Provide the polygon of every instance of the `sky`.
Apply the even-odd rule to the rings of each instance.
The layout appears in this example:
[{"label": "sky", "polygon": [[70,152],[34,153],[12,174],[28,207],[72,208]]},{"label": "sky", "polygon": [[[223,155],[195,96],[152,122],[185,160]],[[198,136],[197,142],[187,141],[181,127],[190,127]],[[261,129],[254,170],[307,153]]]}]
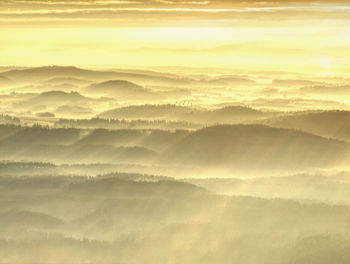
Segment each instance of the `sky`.
[{"label": "sky", "polygon": [[0,0],[0,66],[10,66],[72,65],[86,67],[140,67],[163,66],[215,67],[250,70],[277,70],[318,73],[328,75],[346,75],[350,69],[350,1],[329,1],[285,0],[268,1],[202,0],[74,0]]}]

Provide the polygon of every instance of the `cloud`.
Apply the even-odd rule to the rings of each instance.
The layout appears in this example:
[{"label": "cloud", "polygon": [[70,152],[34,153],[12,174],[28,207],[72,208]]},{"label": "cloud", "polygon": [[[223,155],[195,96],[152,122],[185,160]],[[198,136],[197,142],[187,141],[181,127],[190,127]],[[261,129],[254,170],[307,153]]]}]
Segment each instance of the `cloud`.
[{"label": "cloud", "polygon": [[81,9],[85,9],[85,11],[110,9],[110,11],[119,11],[116,9],[134,11],[185,12],[212,12],[216,13],[229,12],[265,12],[289,10],[298,11],[344,11],[350,9],[349,1],[341,1],[331,5],[326,2],[320,1],[316,4],[308,0],[265,1],[257,0],[252,1],[210,0],[195,0],[191,1],[181,0],[80,0],[76,1],[68,0],[53,0],[49,1],[41,0],[4,0],[0,2],[0,12],[8,14],[19,14],[42,12],[73,12],[74,9],[78,13]]},{"label": "cloud", "polygon": [[348,95],[350,94],[350,85],[335,85],[329,86],[323,85],[320,85],[316,86],[312,86],[300,88],[300,91],[304,93],[320,94],[335,95],[339,96]]},{"label": "cloud", "polygon": [[34,5],[45,5],[49,6],[56,5],[61,6],[59,5],[69,6],[67,5],[78,6],[83,6],[88,5],[86,6],[97,5],[95,6],[104,5],[110,5],[131,4],[137,4],[142,3],[144,2],[129,0],[110,0],[112,1],[105,0],[85,1],[45,1],[35,0],[31,1],[31,0],[26,1],[22,0],[15,0],[11,1],[6,1],[2,4],[8,4],[21,6],[19,5],[25,5],[29,6]]},{"label": "cloud", "polygon": [[181,15],[185,18],[191,16],[192,19],[227,19],[231,20],[240,19],[252,19],[254,20],[263,18],[270,19],[278,18],[283,20],[303,18],[334,19],[350,19],[350,7],[339,7],[335,6],[331,7],[320,6],[298,7],[290,7],[286,6],[253,8],[249,7],[237,8],[212,8],[166,7],[121,7],[87,6],[85,7],[63,8],[44,8],[32,9],[0,10],[0,18],[6,19],[17,18],[40,18],[44,17],[51,18],[102,18],[106,15],[110,17],[118,18],[118,15],[129,14],[147,15],[149,16],[172,15],[176,16]]},{"label": "cloud", "polygon": [[141,61],[163,65],[167,60],[173,65],[190,65],[194,62],[206,66],[216,64],[220,67],[240,65],[252,65],[258,69],[267,65],[285,65],[290,71],[305,64],[312,66],[297,70],[306,72],[315,70],[328,73],[334,65],[341,69],[348,68],[348,58],[347,51],[350,29],[350,2],[342,1],[330,4],[320,0],[317,4],[304,0],[285,1],[279,0],[275,1],[195,0],[56,0],[49,1],[38,0],[1,0],[0,5],[0,29],[2,33],[1,46],[2,59],[7,58],[6,64],[14,60],[23,62],[23,55],[27,58],[40,56],[44,60],[53,59],[74,64],[73,58],[89,64],[106,56],[112,61],[121,61],[121,58],[129,64],[137,64]]},{"label": "cloud", "polygon": [[85,22],[94,20],[95,23],[107,21],[112,24],[116,22],[120,25],[124,26],[128,24],[142,26],[157,23],[161,23],[161,25],[175,23],[188,25],[188,21],[197,22],[201,24],[210,24],[211,20],[217,23],[224,23],[228,26],[233,25],[242,20],[254,22],[259,21],[259,22],[266,21],[270,23],[288,21],[313,20],[324,20],[328,19],[337,20],[350,20],[350,3],[347,1],[341,1],[331,5],[326,2],[321,1],[316,4],[314,2],[303,0],[252,1],[210,0],[167,0],[80,0],[76,1],[68,0],[54,0],[50,1],[40,0],[4,0],[0,2],[0,20],[3,26],[15,25],[18,23],[25,25],[29,23],[56,23],[60,21],[79,20]]}]

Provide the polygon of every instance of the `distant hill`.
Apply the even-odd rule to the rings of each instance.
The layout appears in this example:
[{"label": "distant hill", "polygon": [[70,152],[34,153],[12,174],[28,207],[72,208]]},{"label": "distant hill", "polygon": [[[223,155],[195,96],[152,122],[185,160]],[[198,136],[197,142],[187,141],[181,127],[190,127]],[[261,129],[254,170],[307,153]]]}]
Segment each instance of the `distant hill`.
[{"label": "distant hill", "polygon": [[99,114],[99,117],[108,118],[121,118],[134,119],[151,118],[155,119],[160,118],[164,118],[179,119],[186,114],[194,112],[198,112],[199,111],[193,108],[168,104],[166,105],[138,105],[119,108],[113,109]]},{"label": "distant hill", "polygon": [[161,130],[122,129],[116,130],[96,129],[75,143],[75,145],[79,146],[89,144],[101,145],[128,146],[141,146],[147,148],[156,150],[161,151],[171,146],[180,140],[190,132],[183,130],[178,130],[173,132]]},{"label": "distant hill", "polygon": [[0,140],[2,140],[18,132],[23,129],[23,128],[17,125],[11,124],[1,124],[0,127]]},{"label": "distant hill", "polygon": [[29,99],[16,103],[16,107],[32,108],[36,108],[40,106],[42,106],[57,107],[61,105],[71,104],[75,104],[91,102],[94,100],[82,95],[77,92],[69,92],[69,93],[61,91],[47,91],[49,92],[44,92]]},{"label": "distant hill", "polygon": [[350,262],[350,238],[341,234],[333,235],[327,234],[322,234],[304,238],[297,241],[287,252],[284,257],[284,260],[280,263],[293,264],[304,264],[311,263],[316,264],[337,263],[344,264]]},{"label": "distant hill", "polygon": [[47,91],[49,92],[44,92],[39,95],[36,98],[35,96],[35,100],[39,100],[54,101],[58,100],[65,101],[79,101],[88,99],[77,92],[72,92],[68,93],[60,91]]},{"label": "distant hill", "polygon": [[63,225],[63,223],[60,219],[40,213],[32,212],[28,211],[12,210],[8,210],[0,213],[0,229],[13,228],[19,228],[17,229],[25,228],[48,229],[52,229],[57,228]]},{"label": "distant hill", "polygon": [[[147,144],[146,140],[152,133],[140,130],[116,130],[112,131],[104,130],[98,130],[86,135],[86,131],[75,129],[53,129],[38,127],[22,127],[10,129],[8,126],[0,126],[0,135],[3,134],[0,143],[0,159],[7,160],[7,159],[51,162],[58,161],[68,163],[88,162],[93,163],[141,163],[153,161],[158,156],[157,152],[151,150],[148,146],[152,147],[152,143]],[[158,146],[160,148],[169,142],[164,142]],[[170,137],[168,137],[170,143],[173,142]]]},{"label": "distant hill", "polygon": [[56,77],[44,81],[43,83],[46,84],[53,84],[57,85],[62,84],[68,84],[81,85],[85,85],[91,83],[91,81],[87,80],[70,77]]},{"label": "distant hill", "polygon": [[254,120],[258,120],[269,117],[279,115],[279,112],[265,112],[248,107],[242,106],[229,106],[217,109],[208,112],[205,117],[203,121],[210,123],[230,123],[249,122]]},{"label": "distant hill", "polygon": [[289,86],[293,87],[298,86],[303,86],[318,85],[325,84],[321,82],[304,79],[276,79],[272,81],[272,84],[276,85],[285,86]]},{"label": "distant hill", "polygon": [[229,76],[221,76],[217,78],[204,81],[205,80],[201,81],[210,85],[220,86],[235,85],[254,85],[256,82],[253,80],[246,78],[241,78]]},{"label": "distant hill", "polygon": [[[76,80],[73,84],[73,79],[91,80],[93,82],[101,82],[111,80],[122,80],[139,83],[143,85],[159,85],[188,87],[190,85],[200,87],[204,85],[208,87],[213,86],[249,85],[254,85],[255,81],[248,78],[237,76],[225,75],[217,77],[208,78],[208,76],[201,78],[184,77],[173,74],[169,74],[151,71],[126,70],[122,69],[105,71],[101,70],[93,70],[83,69],[71,66],[46,66],[34,68],[16,69],[3,72],[2,75],[17,83],[40,82],[44,82],[48,80],[53,79],[50,83],[57,82],[57,78],[65,78],[70,84],[81,85]],[[309,83],[310,85],[316,83]]]},{"label": "distant hill", "polygon": [[238,178],[209,178],[187,179],[182,180],[202,187],[210,191],[218,194],[233,195],[238,195],[271,198],[296,199],[304,199],[322,202],[343,203],[350,204],[350,198],[348,194],[350,191],[350,175],[347,171],[334,174],[309,174],[305,173],[288,176],[250,178],[246,179]]},{"label": "distant hill", "polygon": [[107,96],[125,100],[132,99],[143,100],[151,98],[156,95],[150,90],[143,87],[128,81],[120,80],[110,80],[105,82],[92,84],[85,88],[83,92],[90,94],[97,94],[103,96]]},{"label": "distant hill", "polygon": [[330,95],[342,96],[350,94],[350,85],[316,85],[312,86],[309,86],[300,88],[299,90],[302,92],[315,94]]},{"label": "distant hill", "polygon": [[37,118],[38,117],[49,118],[54,118],[55,116],[56,115],[50,112],[40,112],[36,113]]},{"label": "distant hill", "polygon": [[11,88],[11,90],[9,91],[20,94],[27,95],[31,93],[36,94],[34,93],[39,93],[55,91],[71,92],[72,91],[80,91],[81,88],[73,84],[69,83],[61,83],[57,84],[45,83],[39,83],[37,84],[19,85],[15,87]]},{"label": "distant hill", "polygon": [[62,105],[58,107],[55,111],[56,114],[66,116],[84,116],[93,114],[93,110],[91,108],[79,106],[80,105],[74,105],[68,104],[66,105]]},{"label": "distant hill", "polygon": [[0,81],[8,81],[9,79],[4,76],[0,74]]},{"label": "distant hill", "polygon": [[171,131],[125,129],[113,130],[99,129],[90,131],[79,129],[52,129],[39,127],[15,128],[4,127],[0,144],[0,158],[4,160],[16,160],[75,163],[79,162],[134,163],[146,163],[158,166],[164,166],[171,172],[177,171],[176,167],[180,166],[184,171],[178,170],[178,174],[187,173],[187,168],[223,168],[231,172],[235,170],[239,171],[264,172],[275,170],[280,171],[298,171],[306,169],[323,168],[330,168],[336,165],[344,165],[350,156],[350,144],[343,141],[328,139],[300,131],[270,127],[262,125],[220,125],[205,128],[195,131]]},{"label": "distant hill", "polygon": [[183,85],[188,84],[188,80],[175,76],[159,76],[159,74],[153,74],[150,72],[143,72],[111,71],[106,71],[88,70],[70,66],[44,66],[46,67],[41,67],[17,70],[13,70],[7,71],[2,73],[3,76],[9,78],[18,82],[26,82],[30,81],[33,82],[44,81],[52,78],[63,77],[71,77],[90,80],[95,81],[104,81],[114,79],[126,80],[131,81],[142,81],[143,83],[150,84],[159,85],[163,84],[176,85],[182,84]]},{"label": "distant hill", "polygon": [[30,146],[37,145],[45,145],[49,146],[62,145],[68,146],[69,145],[79,146],[90,145],[109,145],[118,147],[121,146],[126,146],[130,147],[137,146],[154,149],[163,149],[181,139],[190,132],[183,130],[172,131],[141,129],[122,129],[110,130],[104,129],[86,130],[70,128],[56,128],[34,127],[24,127],[12,125],[0,125],[0,143],[10,146],[13,148],[21,148],[26,149]]},{"label": "distant hill", "polygon": [[190,91],[183,89],[178,89],[162,91],[148,89],[134,83],[128,81],[120,80],[111,80],[100,83],[95,83],[90,85],[83,90],[84,93],[89,94],[104,96],[115,98],[121,100],[128,100],[149,101],[157,101],[168,98],[172,99],[186,96],[191,95]]},{"label": "distant hill", "polygon": [[278,127],[295,129],[304,131],[325,137],[329,137],[338,139],[343,140],[350,141],[350,111],[320,111],[322,112],[300,114],[277,118],[270,120],[266,123],[272,126]]},{"label": "distant hill", "polygon": [[21,147],[17,145],[1,145],[3,151],[0,151],[0,155],[1,159],[9,159],[27,161],[57,162],[73,164],[74,163],[108,163],[112,164],[125,163],[139,164],[153,161],[157,156],[156,152],[143,147],[133,146],[135,147],[117,147],[107,144],[95,144],[73,145],[69,146],[65,145],[60,145],[37,144],[33,145],[28,145],[25,147]]},{"label": "distant hill", "polygon": [[252,108],[241,106],[229,106],[212,110],[201,109],[174,105],[140,105],[138,106],[131,106],[113,109],[100,114],[99,117],[108,118],[117,118],[134,119],[151,118],[155,119],[160,118],[164,118],[181,120],[198,123],[211,124],[230,123],[249,122],[278,115],[280,114],[276,112],[264,112]]},{"label": "distant hill", "polygon": [[[73,161],[77,162],[100,163],[140,163],[149,162],[153,160],[157,157],[157,153],[151,150],[141,147],[136,146],[132,147],[115,147],[108,144],[107,145],[97,144],[87,144],[80,146],[72,146],[67,153],[66,151],[62,158],[65,162],[69,162]],[[54,155],[52,160],[55,159]]]},{"label": "distant hill", "polygon": [[19,78],[26,79],[52,77],[52,78],[56,76],[67,76],[82,75],[87,74],[90,72],[87,70],[79,69],[79,68],[71,66],[43,66],[45,67],[41,67],[22,69],[16,69],[4,72],[2,74],[7,77]]},{"label": "distant hill", "polygon": [[6,85],[12,82],[11,81],[9,78],[8,78],[0,74],[0,85]]},{"label": "distant hill", "polygon": [[131,82],[122,80],[111,80],[100,83],[97,83],[89,85],[85,90],[88,92],[93,93],[110,93],[117,92],[122,91],[120,92],[133,90],[140,91],[144,91],[145,89],[143,87]]},{"label": "distant hill", "polygon": [[146,132],[142,130],[124,129],[118,130],[96,129],[88,134],[79,141],[75,142],[75,145],[80,145],[91,144],[100,145],[98,144],[106,145],[108,144],[116,146],[123,146],[134,145],[144,137],[146,136]]},{"label": "distant hill", "polygon": [[[8,263],[155,263],[170,263],[197,264],[225,263],[264,264],[322,264],[326,263],[349,264],[349,226],[350,211],[348,205],[331,204],[297,200],[275,199],[265,199],[256,197],[215,195],[200,187],[170,178],[150,175],[123,173],[113,173],[94,177],[56,174],[20,177],[0,175],[1,204],[0,213],[0,258]],[[31,166],[40,167],[40,163]]]},{"label": "distant hill", "polygon": [[[54,85],[51,87],[50,88],[51,91],[77,91],[77,89],[79,89],[76,85],[68,83],[61,83],[63,84],[58,84]],[[39,89],[41,88],[40,86]],[[50,90],[45,90],[48,91]]]},{"label": "distant hill", "polygon": [[274,128],[261,125],[223,125],[219,126],[208,127],[191,133],[164,153],[163,157],[160,162],[169,162],[173,164],[187,164],[193,166],[216,167],[225,167],[233,169],[238,169],[250,170],[255,169],[259,170],[284,169],[292,170],[296,169],[318,167],[326,167],[341,163],[349,157],[350,151],[350,145],[346,143],[292,130]]},{"label": "distant hill", "polygon": [[0,126],[1,143],[8,145],[15,145],[19,147],[27,148],[29,146],[37,144],[42,145],[48,144],[49,145],[67,145],[73,143],[81,137],[81,131],[77,129],[51,129],[40,127],[29,127],[11,126],[7,126],[3,125],[5,126]]}]

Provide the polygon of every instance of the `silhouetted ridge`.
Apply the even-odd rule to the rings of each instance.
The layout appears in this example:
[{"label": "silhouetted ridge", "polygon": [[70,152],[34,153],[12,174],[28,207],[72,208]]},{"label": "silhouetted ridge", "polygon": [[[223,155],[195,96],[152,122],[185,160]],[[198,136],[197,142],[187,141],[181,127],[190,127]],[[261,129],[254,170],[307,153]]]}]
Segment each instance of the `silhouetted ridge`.
[{"label": "silhouetted ridge", "polygon": [[289,116],[276,119],[272,119],[267,122],[273,126],[287,128],[296,129],[319,135],[326,137],[330,137],[343,140],[350,140],[350,111],[322,111],[315,113],[308,113]]},{"label": "silhouetted ridge", "polygon": [[111,80],[96,84],[93,84],[89,86],[88,87],[89,90],[97,89],[97,91],[100,90],[105,90],[110,91],[110,89],[117,89],[115,90],[122,89],[143,90],[145,90],[143,87],[128,81],[122,80]]},{"label": "silhouetted ridge", "polygon": [[213,110],[201,109],[192,107],[166,104],[168,105],[137,105],[118,108],[106,111],[98,115],[99,116],[105,118],[124,118],[128,119],[145,118],[166,118],[178,120],[183,120],[189,122],[209,124],[228,123],[233,123],[250,122],[278,115],[278,112],[264,112],[249,107],[241,106],[229,106]]},{"label": "silhouetted ridge", "polygon": [[87,79],[94,81],[102,81],[114,79],[118,79],[134,81],[142,81],[153,84],[163,84],[165,83],[174,85],[177,84],[187,84],[189,80],[175,76],[155,75],[148,72],[144,72],[119,71],[103,71],[91,70],[83,69],[71,66],[47,66],[43,67],[32,68],[11,70],[2,73],[2,75],[8,78],[13,79],[20,82],[25,81],[44,81],[48,79],[59,77],[71,77]]},{"label": "silhouetted ridge", "polygon": [[29,107],[29,108],[37,110],[37,109],[42,110],[46,108],[47,107],[55,107],[67,104],[74,104],[84,102],[84,103],[91,102],[94,100],[89,98],[82,95],[77,92],[71,92],[69,93],[61,91],[47,91],[49,92],[44,92],[38,95],[28,99],[21,102],[16,102],[16,106],[20,108],[23,107]]},{"label": "silhouetted ridge", "polygon": [[10,133],[9,129],[4,126],[0,126],[0,132],[8,134],[3,136],[2,142],[8,144],[15,145],[18,147],[25,147],[29,145],[38,144],[69,144],[80,138],[81,131],[77,129],[69,129],[64,128],[50,129],[43,127],[38,126],[28,127],[19,127],[13,126]]},{"label": "silhouetted ridge", "polygon": [[239,114],[259,114],[263,112],[260,112],[260,111],[250,107],[238,106],[229,106],[221,108],[212,111],[215,113],[220,114],[229,114],[233,112]]},{"label": "silhouetted ridge", "polygon": [[207,111],[207,113],[203,113],[203,117],[202,120],[211,123],[217,122],[218,123],[231,123],[250,122],[277,115],[280,113],[276,112],[264,112],[250,107],[242,106],[229,106],[221,108],[210,111]]},{"label": "silhouetted ridge", "polygon": [[86,84],[91,82],[92,81],[81,79],[80,79],[72,77],[55,77],[44,81],[45,84],[72,84],[81,85]]},{"label": "silhouetted ridge", "polygon": [[72,92],[68,93],[61,91],[47,91],[49,92],[44,92],[40,94],[37,98],[39,98],[51,100],[57,99],[58,100],[64,100],[68,98],[72,100],[81,100],[87,98],[76,92]]},{"label": "silhouetted ridge", "polygon": [[151,90],[135,84],[131,82],[122,80],[111,80],[104,82],[100,83],[92,84],[84,89],[85,92],[91,94],[99,94],[104,96],[108,96],[120,99],[121,100],[136,100],[134,99],[142,100],[153,99],[158,95]]},{"label": "silhouetted ridge", "polygon": [[291,169],[305,167],[323,167],[332,164],[340,163],[349,157],[349,145],[343,142],[327,139],[314,135],[287,129],[281,129],[260,125],[222,125],[218,126],[208,127],[191,133],[165,153],[164,159],[169,162],[200,165],[201,166],[225,166],[239,168],[274,168],[285,167]]},{"label": "silhouetted ridge", "polygon": [[4,228],[26,228],[49,229],[56,228],[63,225],[63,221],[54,217],[45,214],[27,211],[17,210],[8,210],[0,213],[0,230]]},{"label": "silhouetted ridge", "polygon": [[42,67],[24,69],[16,70],[18,69],[8,71],[4,73],[2,73],[6,76],[18,76],[19,74],[23,77],[30,77],[31,75],[36,77],[57,76],[71,76],[78,75],[83,73],[87,73],[90,71],[71,66],[44,66]]},{"label": "silhouetted ridge", "polygon": [[10,80],[4,76],[0,74],[0,80]]},{"label": "silhouetted ridge", "polygon": [[197,110],[189,107],[168,104],[166,105],[147,105],[131,106],[113,109],[100,114],[99,117],[112,118],[152,118],[171,117],[176,118],[180,115],[183,115]]}]

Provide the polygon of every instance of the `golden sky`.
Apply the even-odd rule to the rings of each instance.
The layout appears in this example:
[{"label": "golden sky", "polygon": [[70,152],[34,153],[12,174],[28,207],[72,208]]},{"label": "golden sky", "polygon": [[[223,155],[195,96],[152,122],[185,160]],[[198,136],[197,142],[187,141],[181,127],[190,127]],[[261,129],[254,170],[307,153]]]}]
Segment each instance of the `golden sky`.
[{"label": "golden sky", "polygon": [[172,0],[53,0],[49,1],[39,0],[0,0],[0,64],[28,66],[49,65],[101,66],[126,67],[168,66],[173,65],[197,67],[224,67],[236,69],[261,70],[260,69],[312,72],[324,74],[346,74],[350,68],[350,1],[327,2],[323,1],[314,2],[301,0],[292,1],[284,0],[271,1],[191,0],[178,1]]}]

